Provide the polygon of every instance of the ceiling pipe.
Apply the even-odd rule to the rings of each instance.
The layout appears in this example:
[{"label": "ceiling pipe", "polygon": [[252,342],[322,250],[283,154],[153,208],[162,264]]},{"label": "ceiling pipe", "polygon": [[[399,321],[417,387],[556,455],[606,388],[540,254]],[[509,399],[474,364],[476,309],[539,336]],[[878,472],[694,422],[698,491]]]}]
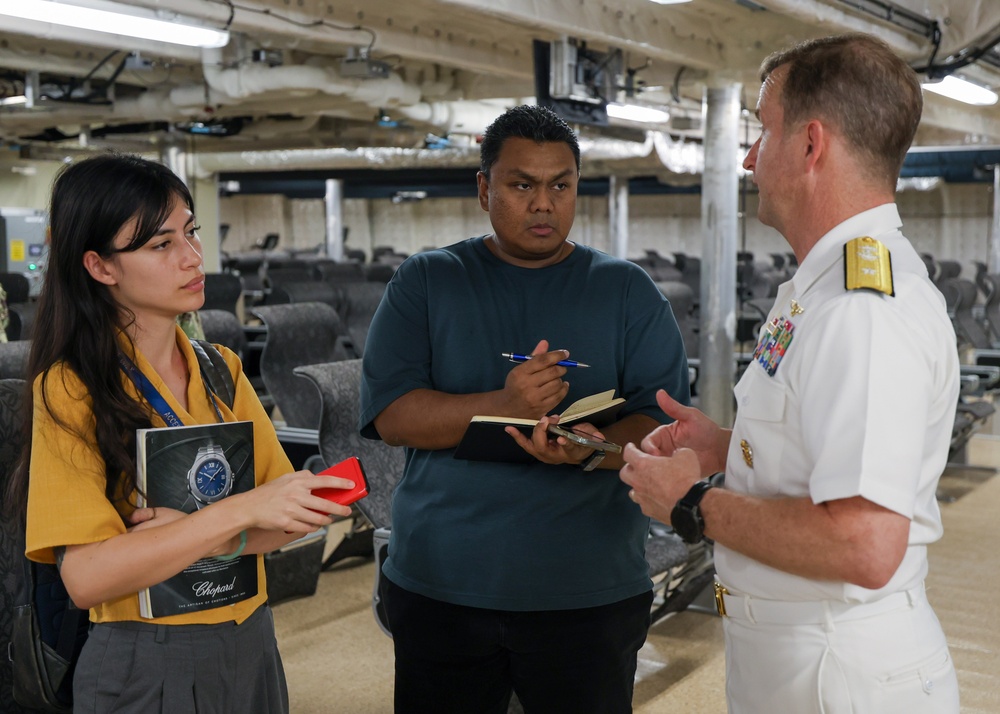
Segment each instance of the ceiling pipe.
[{"label": "ceiling pipe", "polygon": [[528,60],[490,49],[486,43],[475,47],[430,36],[420,36],[412,32],[380,26],[377,32],[361,23],[354,27],[343,27],[344,22],[353,24],[352,11],[346,18],[334,15],[332,5],[310,2],[315,11],[304,12],[288,7],[282,9],[282,14],[288,16],[289,22],[272,13],[273,3],[245,1],[234,6],[228,3],[199,0],[131,0],[132,5],[156,9],[169,5],[170,9],[186,16],[229,29],[231,33],[243,33],[263,47],[274,47],[292,42],[296,49],[341,57],[347,48],[369,47],[383,54],[404,56],[413,60],[455,66],[471,71],[485,72],[515,78],[531,78],[531,64]]},{"label": "ceiling pipe", "polygon": [[875,35],[884,40],[899,53],[908,59],[920,56],[927,51],[926,39],[896,29],[887,22],[870,22],[853,14],[834,7],[821,0],[753,0],[758,4],[770,11],[813,25],[819,24],[827,25],[832,33],[861,32]]},{"label": "ceiling pipe", "polygon": [[[203,177],[220,172],[265,171],[284,171],[296,169],[340,169],[363,168],[391,169],[410,168],[475,167],[479,166],[480,150],[478,145],[471,143],[466,146],[457,146],[445,149],[409,149],[392,147],[348,149],[339,148],[261,151],[201,152],[191,157],[196,175]],[[580,137],[581,154],[586,164],[598,161],[627,161],[655,154],[667,169],[679,174],[691,172],[692,163],[703,166],[703,151],[700,145],[671,140],[658,132],[647,132],[645,141],[638,142],[602,137]]]},{"label": "ceiling pipe", "polygon": [[376,148],[342,149],[338,148],[264,151],[253,151],[202,153],[193,157],[193,167],[196,175],[203,178],[219,172],[232,171],[283,171],[297,169],[400,168],[476,167],[479,162],[479,147],[464,147],[448,149],[408,149],[393,147]]},{"label": "ceiling pipe", "polygon": [[302,13],[289,9],[283,12],[298,22],[285,22],[270,13],[271,4],[257,2],[244,2],[235,8],[229,3],[197,0],[129,0],[131,5],[157,10],[167,5],[171,11],[220,27],[226,27],[231,31],[267,37],[297,38],[301,41],[314,42],[323,45],[334,43],[350,46],[368,45],[373,35],[366,30],[337,27],[335,23],[320,25],[315,24],[316,17],[310,13]]},{"label": "ceiling pipe", "polygon": [[419,87],[406,83],[397,73],[390,73],[387,78],[358,79],[341,77],[332,67],[301,65],[285,65],[273,67],[257,64],[243,65],[236,68],[223,69],[222,52],[216,49],[206,49],[204,53],[203,66],[204,77],[210,89],[226,97],[239,100],[271,93],[303,92],[309,94],[317,92],[334,96],[351,95],[351,99],[374,106],[394,106],[400,104],[410,105],[420,101],[421,95]]},{"label": "ceiling pipe", "polygon": [[423,102],[408,106],[399,106],[397,112],[412,120],[427,123],[440,128],[446,133],[455,133],[467,135],[480,135],[485,131],[486,127],[507,109],[516,105],[520,101],[498,102],[458,100],[454,101]]},{"label": "ceiling pipe", "polygon": [[[88,75],[91,71],[90,65],[81,61],[81,59],[57,55],[54,51],[43,54],[26,50],[20,50],[9,48],[0,48],[0,66],[6,69],[17,70],[25,72],[36,71],[79,77]],[[113,63],[108,63],[93,73],[93,77],[99,79],[105,79],[113,73],[115,68]]]}]

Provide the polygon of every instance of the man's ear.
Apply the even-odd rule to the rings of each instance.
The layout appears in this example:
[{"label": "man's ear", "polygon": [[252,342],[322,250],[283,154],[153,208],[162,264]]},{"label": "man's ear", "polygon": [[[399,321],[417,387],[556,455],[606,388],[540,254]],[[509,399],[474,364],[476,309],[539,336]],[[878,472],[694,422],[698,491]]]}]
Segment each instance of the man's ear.
[{"label": "man's ear", "polygon": [[116,285],[118,281],[116,276],[109,267],[108,262],[100,256],[94,251],[86,251],[83,257],[83,265],[92,278],[98,282],[109,286]]},{"label": "man's ear", "polygon": [[825,143],[828,138],[822,123],[816,120],[807,123],[805,130],[805,136],[806,142],[804,159],[805,158],[807,169],[812,170],[820,160],[826,149]]},{"label": "man's ear", "polygon": [[481,171],[477,172],[477,178],[478,196],[481,207],[484,211],[489,211],[489,198],[488,194],[489,190],[489,181],[487,175]]}]

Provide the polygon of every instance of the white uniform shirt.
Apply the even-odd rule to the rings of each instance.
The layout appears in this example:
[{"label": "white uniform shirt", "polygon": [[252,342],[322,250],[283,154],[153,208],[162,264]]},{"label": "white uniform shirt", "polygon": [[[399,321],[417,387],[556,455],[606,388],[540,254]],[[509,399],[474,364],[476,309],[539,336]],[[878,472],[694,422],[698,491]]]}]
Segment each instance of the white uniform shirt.
[{"label": "white uniform shirt", "polygon": [[[769,327],[785,345],[751,363],[736,387],[737,413],[726,466],[726,488],[758,496],[810,497],[814,503],[860,496],[911,519],[907,552],[897,572],[883,589],[876,591],[843,582],[811,580],[774,569],[718,544],[714,556],[720,580],[735,590],[759,597],[780,600],[837,600],[867,602],[921,583],[927,571],[926,545],[941,537],[942,528],[935,490],[947,459],[959,388],[959,368],[955,334],[940,293],[929,280],[924,263],[900,231],[901,222],[895,204],[887,204],[856,215],[834,228],[813,247],[791,280],[781,286],[761,336],[766,339]],[[872,236],[890,250],[895,297],[867,289],[846,290],[844,244],[859,236]]]}]

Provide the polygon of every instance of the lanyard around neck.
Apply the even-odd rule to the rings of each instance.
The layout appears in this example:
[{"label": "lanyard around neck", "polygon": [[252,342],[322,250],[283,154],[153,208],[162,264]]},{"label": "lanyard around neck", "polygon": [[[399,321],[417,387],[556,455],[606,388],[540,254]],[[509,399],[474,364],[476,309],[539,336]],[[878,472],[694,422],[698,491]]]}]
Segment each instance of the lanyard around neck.
[{"label": "lanyard around neck", "polygon": [[[145,398],[159,415],[161,416],[168,427],[183,426],[183,423],[161,394],[149,380],[123,352],[119,351],[118,355],[121,369],[133,382]],[[225,421],[214,396],[206,384],[205,387],[207,396],[213,407],[220,423]]]}]

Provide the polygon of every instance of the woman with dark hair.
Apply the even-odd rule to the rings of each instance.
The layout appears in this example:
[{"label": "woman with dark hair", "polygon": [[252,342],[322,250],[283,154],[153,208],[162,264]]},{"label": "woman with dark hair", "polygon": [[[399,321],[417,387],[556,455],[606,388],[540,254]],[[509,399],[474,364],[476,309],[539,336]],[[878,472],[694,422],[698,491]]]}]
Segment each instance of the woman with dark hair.
[{"label": "woman with dark hair", "polygon": [[[11,485],[12,500],[25,506],[27,556],[39,562],[58,562],[65,586],[77,606],[90,609],[91,632],[78,663],[74,681],[74,712],[288,712],[287,691],[268,606],[261,554],[330,523],[330,515],[347,516],[351,510],[311,494],[316,487],[351,487],[347,480],[294,471],[234,353],[219,347],[236,386],[231,408],[213,393],[202,377],[192,344],[175,322],[178,314],[199,309],[204,300],[204,272],[192,198],[184,184],[164,166],[135,156],[107,154],[66,166],[54,183],[50,214],[51,246],[29,363],[31,413],[24,456]],[[137,508],[136,429],[176,424],[212,424],[220,421],[252,421],[255,487],[204,506],[190,514],[169,508]],[[139,594],[204,558],[226,559],[256,553],[257,595],[233,604],[149,619],[140,616]]]}]

